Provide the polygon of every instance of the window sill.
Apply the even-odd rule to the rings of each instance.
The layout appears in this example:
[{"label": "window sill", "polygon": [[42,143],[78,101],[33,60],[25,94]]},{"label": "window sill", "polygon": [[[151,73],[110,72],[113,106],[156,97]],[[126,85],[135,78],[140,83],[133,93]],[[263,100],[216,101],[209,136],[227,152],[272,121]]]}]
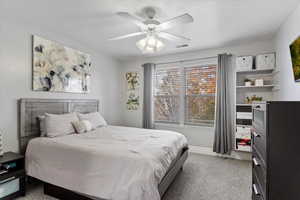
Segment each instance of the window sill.
[{"label": "window sill", "polygon": [[170,123],[156,122],[153,124],[160,126],[172,127],[177,128],[214,128],[214,125],[200,125],[184,124]]}]

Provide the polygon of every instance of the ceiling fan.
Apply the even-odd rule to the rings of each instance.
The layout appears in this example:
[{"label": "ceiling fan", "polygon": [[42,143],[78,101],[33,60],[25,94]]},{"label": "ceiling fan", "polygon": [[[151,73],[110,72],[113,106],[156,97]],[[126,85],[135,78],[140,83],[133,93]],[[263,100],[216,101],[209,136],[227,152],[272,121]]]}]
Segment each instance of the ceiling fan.
[{"label": "ceiling fan", "polygon": [[126,12],[118,12],[117,15],[131,21],[139,27],[141,31],[139,32],[129,34],[112,38],[108,40],[119,40],[138,36],[145,35],[146,37],[140,40],[136,43],[137,47],[144,53],[154,53],[161,50],[164,46],[164,43],[159,39],[162,38],[174,42],[188,42],[192,39],[187,38],[183,36],[173,34],[165,31],[172,27],[193,22],[193,17],[187,13],[163,22],[158,21],[155,17],[156,13],[155,9],[151,7],[145,8],[145,15],[147,16],[147,20],[134,15],[132,15]]}]

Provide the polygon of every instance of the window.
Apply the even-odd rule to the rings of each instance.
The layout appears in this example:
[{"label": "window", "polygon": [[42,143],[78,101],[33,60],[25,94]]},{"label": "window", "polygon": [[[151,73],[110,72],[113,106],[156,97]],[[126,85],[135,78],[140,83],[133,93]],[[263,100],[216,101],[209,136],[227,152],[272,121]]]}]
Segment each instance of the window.
[{"label": "window", "polygon": [[154,105],[155,121],[161,122],[178,123],[180,120],[178,115],[180,107],[181,73],[179,68],[174,68],[172,69],[157,69],[155,73],[155,88]]},{"label": "window", "polygon": [[216,66],[204,66],[202,67],[195,67],[185,68],[185,78],[186,82],[185,91],[185,124],[213,124],[215,112],[215,103],[216,81]]},{"label": "window", "polygon": [[191,67],[186,67],[162,68],[157,68],[154,77],[154,118],[155,122],[197,125],[213,125],[214,121],[215,111],[216,74],[216,64],[212,65],[195,65]]}]

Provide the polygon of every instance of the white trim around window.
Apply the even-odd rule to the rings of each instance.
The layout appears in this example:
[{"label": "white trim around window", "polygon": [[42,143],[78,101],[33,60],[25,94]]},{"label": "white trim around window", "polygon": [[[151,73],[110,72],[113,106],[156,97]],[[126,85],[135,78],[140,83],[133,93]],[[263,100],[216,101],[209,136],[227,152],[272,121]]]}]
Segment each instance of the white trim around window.
[{"label": "white trim around window", "polygon": [[[203,78],[203,85],[209,80],[209,76],[206,81],[205,77],[197,80],[197,75],[192,78],[195,80],[186,80],[187,76],[187,72],[192,74],[198,72],[200,77],[202,72],[198,70],[205,67],[209,70],[208,68],[215,67],[216,72],[217,58],[213,58],[205,60],[181,62],[177,63],[156,65],[156,69],[158,74],[155,74],[154,95],[154,99],[158,97],[163,98],[158,101],[154,100],[156,104],[155,106],[159,105],[160,106],[153,109],[157,109],[164,111],[162,112],[155,111],[158,112],[154,115],[159,116],[157,113],[164,113],[165,117],[157,117],[161,119],[154,119],[155,124],[165,124],[173,126],[201,126],[214,127],[214,120],[206,120],[198,119],[188,120],[187,111],[191,109],[187,106],[189,100],[190,102],[197,101],[203,101],[196,98],[209,98],[211,94],[213,105],[210,109],[213,115],[211,118],[214,118],[214,113],[215,91],[212,95],[212,91],[207,91],[199,86],[197,89],[197,81],[200,86]],[[201,109],[202,105],[195,105],[192,105],[193,112],[192,118],[197,115],[197,108],[199,111],[199,116],[201,116]],[[174,113],[178,116],[168,116],[168,112],[174,114]],[[193,68],[194,72],[190,72],[188,68]],[[214,70],[210,76],[216,76]],[[193,90],[199,89],[199,94]],[[189,99],[187,98],[195,96],[195,98]],[[159,74],[159,72],[160,71],[164,74]],[[206,71],[202,73],[210,73]],[[167,79],[168,83],[164,83]],[[208,92],[209,94],[203,94]],[[173,98],[167,98],[168,96]],[[207,102],[207,99],[203,100]],[[170,69],[172,71],[167,71]],[[211,88],[211,83],[209,85]],[[214,92],[216,89],[214,87]],[[187,94],[189,92],[192,94]],[[196,88],[189,88],[194,87]],[[172,105],[168,104],[171,103]]]}]

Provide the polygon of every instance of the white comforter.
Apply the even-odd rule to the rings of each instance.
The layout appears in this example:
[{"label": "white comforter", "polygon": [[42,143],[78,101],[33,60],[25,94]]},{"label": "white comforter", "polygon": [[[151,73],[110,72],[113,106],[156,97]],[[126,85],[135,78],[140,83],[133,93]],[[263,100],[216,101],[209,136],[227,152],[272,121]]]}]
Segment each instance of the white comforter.
[{"label": "white comforter", "polygon": [[158,190],[158,185],[164,176],[173,159],[175,158],[180,149],[187,145],[187,140],[183,135],[175,132],[112,126],[107,126],[85,134],[76,134],[53,138],[48,138],[42,137],[31,140],[27,148],[26,157],[26,166],[27,174],[31,176],[52,184],[74,191],[93,196],[99,198],[117,200],[159,200],[160,196]]}]

